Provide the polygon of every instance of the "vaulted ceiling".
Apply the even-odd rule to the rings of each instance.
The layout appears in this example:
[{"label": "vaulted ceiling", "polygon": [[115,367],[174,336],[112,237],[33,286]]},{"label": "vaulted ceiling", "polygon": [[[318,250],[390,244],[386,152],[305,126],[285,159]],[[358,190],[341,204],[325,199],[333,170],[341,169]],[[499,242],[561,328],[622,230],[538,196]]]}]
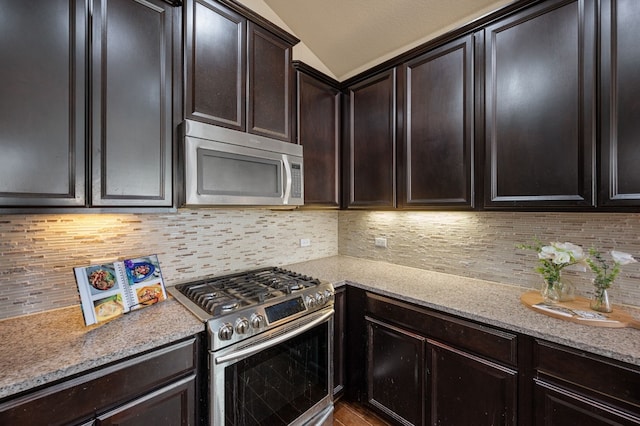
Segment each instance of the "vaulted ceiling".
[{"label": "vaulted ceiling", "polygon": [[417,46],[446,32],[470,22],[511,2],[513,0],[263,0],[295,34],[339,80],[343,80],[413,47]]}]

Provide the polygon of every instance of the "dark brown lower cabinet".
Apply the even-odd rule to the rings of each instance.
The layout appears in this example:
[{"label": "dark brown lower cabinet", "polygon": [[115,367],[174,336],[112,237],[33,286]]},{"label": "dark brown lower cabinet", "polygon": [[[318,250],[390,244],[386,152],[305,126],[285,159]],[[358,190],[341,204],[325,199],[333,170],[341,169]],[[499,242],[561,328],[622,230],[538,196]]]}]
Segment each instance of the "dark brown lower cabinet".
[{"label": "dark brown lower cabinet", "polygon": [[367,293],[365,316],[367,338],[367,358],[366,362],[367,400],[370,406],[399,425],[518,425],[518,373],[515,355],[516,335],[371,293]]},{"label": "dark brown lower cabinet", "polygon": [[640,368],[545,341],[537,340],[534,344],[534,424],[550,426],[578,425],[582,426],[611,425],[640,425]]},{"label": "dark brown lower cabinet", "polygon": [[517,425],[517,394],[518,372],[464,351],[453,348],[439,342],[429,340],[427,349],[429,370],[428,381],[429,408],[430,425]]},{"label": "dark brown lower cabinet", "polygon": [[587,426],[622,425],[640,425],[640,418],[580,394],[544,381],[536,380],[535,385],[535,425],[556,426],[574,425]]},{"label": "dark brown lower cabinet", "polygon": [[333,349],[334,359],[333,363],[334,365],[334,399],[340,398],[344,390],[346,381],[345,374],[345,328],[346,316],[346,286],[335,288],[334,311],[335,309],[334,320],[334,337],[333,341],[334,345]]},{"label": "dark brown lower cabinet", "polygon": [[363,402],[395,425],[456,425],[583,426],[640,425],[640,367],[576,349],[458,317],[347,285],[346,343],[346,399]]},{"label": "dark brown lower cabinet", "polygon": [[199,336],[197,336],[115,363],[70,379],[42,387],[0,402],[0,425],[57,425],[80,424],[109,425],[196,425],[200,420],[198,367],[201,363]]},{"label": "dark brown lower cabinet", "polygon": [[367,375],[368,389],[368,403],[399,423],[403,425],[424,425],[424,382],[425,348],[426,338],[375,319],[366,316],[368,343]]},{"label": "dark brown lower cabinet", "polygon": [[193,424],[195,404],[196,375],[194,374],[160,389],[152,393],[98,417],[93,424],[102,426],[113,425],[123,426],[148,424],[153,425],[188,425]]}]

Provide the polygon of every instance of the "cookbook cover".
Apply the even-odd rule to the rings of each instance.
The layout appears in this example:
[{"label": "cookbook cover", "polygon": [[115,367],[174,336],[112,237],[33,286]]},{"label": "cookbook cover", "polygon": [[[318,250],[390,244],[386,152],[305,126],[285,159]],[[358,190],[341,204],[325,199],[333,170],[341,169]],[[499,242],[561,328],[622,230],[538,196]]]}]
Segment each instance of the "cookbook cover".
[{"label": "cookbook cover", "polygon": [[133,310],[152,305],[166,299],[166,292],[157,255],[151,255],[138,258],[84,267],[75,267],[74,271],[81,299],[81,304],[86,326],[106,321]]}]

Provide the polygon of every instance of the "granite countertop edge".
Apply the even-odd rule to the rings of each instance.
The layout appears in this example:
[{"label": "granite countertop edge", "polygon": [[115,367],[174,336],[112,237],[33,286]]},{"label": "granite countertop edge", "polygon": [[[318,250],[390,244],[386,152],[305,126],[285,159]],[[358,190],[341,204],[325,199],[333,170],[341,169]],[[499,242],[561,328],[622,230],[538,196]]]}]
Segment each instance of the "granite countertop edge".
[{"label": "granite countertop edge", "polygon": [[[392,264],[386,262],[343,256],[333,256],[285,266],[289,269],[332,282],[336,288],[347,284],[428,308],[510,331],[527,335],[631,364],[640,366],[640,330],[629,328],[605,328],[573,323],[544,315],[524,306],[520,301],[520,296],[532,289]],[[623,307],[635,317],[640,319],[640,309]]]}]

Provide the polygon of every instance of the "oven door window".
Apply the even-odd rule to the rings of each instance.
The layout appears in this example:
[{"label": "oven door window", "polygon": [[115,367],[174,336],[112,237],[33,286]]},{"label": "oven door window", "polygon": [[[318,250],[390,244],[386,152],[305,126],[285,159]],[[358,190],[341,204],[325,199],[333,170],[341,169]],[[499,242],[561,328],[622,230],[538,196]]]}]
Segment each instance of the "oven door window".
[{"label": "oven door window", "polygon": [[262,425],[266,426],[287,425],[296,419],[326,397],[329,391],[329,377],[328,323],[324,323],[298,336],[235,363],[225,368],[225,425],[232,426]]}]

